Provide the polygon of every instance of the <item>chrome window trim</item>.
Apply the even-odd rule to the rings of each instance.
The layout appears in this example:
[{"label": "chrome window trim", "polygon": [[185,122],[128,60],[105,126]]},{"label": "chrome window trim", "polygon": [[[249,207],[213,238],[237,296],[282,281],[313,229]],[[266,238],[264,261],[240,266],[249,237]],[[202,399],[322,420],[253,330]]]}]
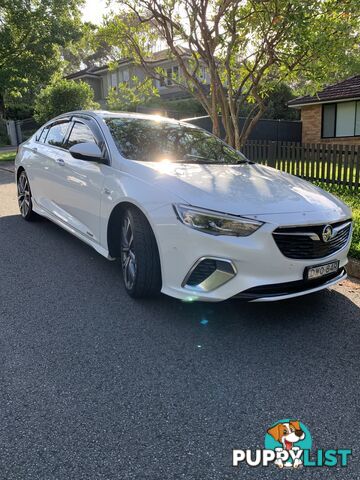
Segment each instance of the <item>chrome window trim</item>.
[{"label": "chrome window trim", "polygon": [[289,233],[283,232],[278,232],[274,231],[273,234],[273,235],[292,236],[304,236],[309,237],[313,240],[318,241],[320,241],[320,238],[318,234],[314,232],[293,232],[295,233],[287,232]]},{"label": "chrome window trim", "polygon": [[274,230],[273,234],[277,228],[296,228],[315,227],[324,226],[328,224],[331,225],[341,222],[340,228],[343,224],[342,222],[346,222],[350,223],[352,222],[352,218],[344,218],[346,219],[336,221],[332,221],[327,223],[321,222],[317,223],[299,224],[278,224]]}]

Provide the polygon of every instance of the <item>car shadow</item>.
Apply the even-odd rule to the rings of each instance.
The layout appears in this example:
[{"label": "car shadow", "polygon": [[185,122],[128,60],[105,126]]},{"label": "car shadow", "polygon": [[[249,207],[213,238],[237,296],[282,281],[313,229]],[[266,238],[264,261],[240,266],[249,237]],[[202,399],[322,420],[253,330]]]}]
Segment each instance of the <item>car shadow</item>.
[{"label": "car shadow", "polygon": [[[196,302],[192,303],[183,302],[163,295],[150,299],[134,300],[128,297],[123,288],[119,261],[109,262],[81,241],[53,223],[41,218],[35,222],[24,222],[18,214],[0,218],[0,219],[0,255],[5,257],[9,250],[17,252],[20,257],[27,257],[28,266],[34,261],[38,274],[39,288],[41,288],[41,270],[48,279],[49,268],[54,270],[54,283],[59,267],[69,270],[68,282],[71,284],[72,271],[67,268],[69,263],[77,266],[77,277],[84,275],[82,286],[86,291],[86,279],[89,275],[98,280],[97,289],[98,296],[102,293],[108,297],[119,298],[124,302],[142,310],[147,308],[156,309],[160,318],[167,318],[174,322],[179,321],[183,327],[190,324],[198,324],[204,328],[242,333],[244,329],[260,331],[266,331],[274,328],[293,329],[303,329],[311,326],[315,323],[320,326],[323,320],[326,329],[327,312],[346,312],[346,319],[342,315],[339,321],[360,318],[360,309],[349,297],[334,290],[326,290],[294,299],[266,303],[246,302],[234,299],[219,303]],[[62,272],[62,279],[66,278],[66,272]],[[7,238],[1,238],[3,232]],[[2,273],[6,278],[6,269]]]}]

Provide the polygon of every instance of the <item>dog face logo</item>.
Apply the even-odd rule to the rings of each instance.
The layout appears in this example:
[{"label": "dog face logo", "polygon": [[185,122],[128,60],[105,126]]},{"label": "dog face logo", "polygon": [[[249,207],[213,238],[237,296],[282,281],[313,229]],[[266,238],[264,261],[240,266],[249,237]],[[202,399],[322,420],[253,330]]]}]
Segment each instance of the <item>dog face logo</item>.
[{"label": "dog face logo", "polygon": [[[276,424],[267,430],[267,432],[275,441],[281,444],[281,447],[274,448],[277,452],[286,451],[291,451],[295,452],[301,449],[295,445],[298,442],[304,440],[306,435],[301,426],[299,420],[290,420],[285,422],[280,422]],[[289,461],[285,463],[280,459],[274,463],[280,468],[288,467],[289,468],[297,468],[302,466],[302,462],[300,458],[296,458],[293,462]]]},{"label": "dog face logo", "polygon": [[273,437],[275,441],[279,442],[283,445],[283,449],[288,450],[292,449],[294,444],[301,440],[305,439],[305,434],[300,426],[300,422],[292,420],[286,423],[279,423],[272,427],[266,431]]}]

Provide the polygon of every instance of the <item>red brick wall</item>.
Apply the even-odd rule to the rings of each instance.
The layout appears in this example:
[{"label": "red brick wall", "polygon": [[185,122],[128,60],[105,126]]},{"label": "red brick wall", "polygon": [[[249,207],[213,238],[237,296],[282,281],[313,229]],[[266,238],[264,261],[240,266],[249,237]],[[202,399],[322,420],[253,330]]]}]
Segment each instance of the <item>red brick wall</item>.
[{"label": "red brick wall", "polygon": [[321,134],[322,112],[322,105],[308,105],[310,106],[301,107],[302,133],[302,143],[319,143],[342,144],[353,144],[360,145],[360,137],[341,137],[321,139]]}]

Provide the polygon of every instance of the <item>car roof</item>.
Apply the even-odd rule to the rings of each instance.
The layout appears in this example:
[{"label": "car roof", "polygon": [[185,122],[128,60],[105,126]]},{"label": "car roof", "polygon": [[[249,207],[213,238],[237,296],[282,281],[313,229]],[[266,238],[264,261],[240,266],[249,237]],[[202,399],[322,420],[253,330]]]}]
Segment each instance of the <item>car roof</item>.
[{"label": "car roof", "polygon": [[179,123],[179,120],[161,116],[162,115],[152,115],[140,113],[128,112],[119,111],[113,112],[115,111],[97,110],[77,110],[79,111],[74,111],[61,114],[60,116],[55,118],[67,117],[73,115],[88,115],[94,117],[99,117],[104,119],[107,118],[131,118],[144,119],[177,123]]}]

